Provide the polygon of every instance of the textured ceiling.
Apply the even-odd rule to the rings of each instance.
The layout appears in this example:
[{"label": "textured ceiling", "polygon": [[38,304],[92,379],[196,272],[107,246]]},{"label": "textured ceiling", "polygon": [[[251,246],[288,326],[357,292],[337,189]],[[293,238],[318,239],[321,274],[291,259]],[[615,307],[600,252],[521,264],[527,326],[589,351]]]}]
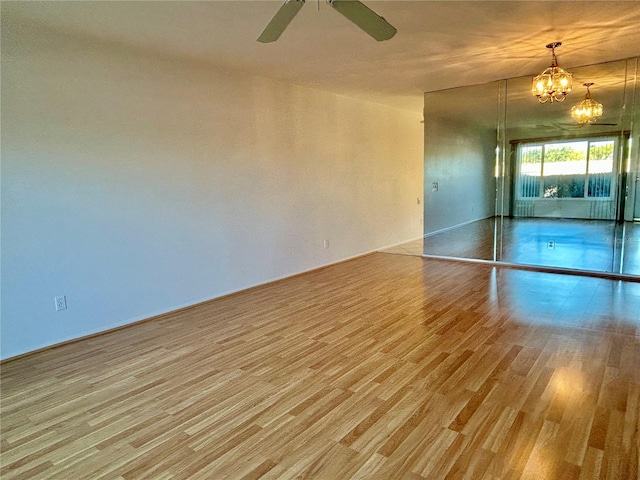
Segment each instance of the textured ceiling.
[{"label": "textured ceiling", "polygon": [[279,40],[270,44],[260,44],[256,38],[281,5],[280,1],[239,1],[192,1],[33,2],[2,2],[2,21],[50,28],[159,54],[184,57],[230,69],[284,80],[341,94],[355,96],[417,112],[423,111],[422,92],[538,73],[550,64],[550,55],[545,45],[552,41],[563,41],[557,52],[560,64],[566,68],[637,56],[640,52],[640,2],[523,1],[471,2],[449,1],[364,1],[367,5],[397,28],[398,34],[387,42],[376,42],[325,3],[308,1]]}]

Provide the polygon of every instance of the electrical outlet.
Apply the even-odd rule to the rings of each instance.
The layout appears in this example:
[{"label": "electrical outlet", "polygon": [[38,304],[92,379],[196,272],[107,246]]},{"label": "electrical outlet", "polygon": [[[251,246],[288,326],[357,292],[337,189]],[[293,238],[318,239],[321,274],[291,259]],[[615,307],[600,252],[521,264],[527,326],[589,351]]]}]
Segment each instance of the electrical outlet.
[{"label": "electrical outlet", "polygon": [[323,242],[323,247],[324,249],[328,249],[329,247],[329,240],[326,240],[326,238]]},{"label": "electrical outlet", "polygon": [[54,296],[56,312],[57,311],[65,310],[67,309],[67,305],[66,296],[56,296],[55,298]]},{"label": "electrical outlet", "polygon": [[548,240],[547,244],[547,248],[550,249],[554,249],[555,247],[555,242],[552,240]]}]

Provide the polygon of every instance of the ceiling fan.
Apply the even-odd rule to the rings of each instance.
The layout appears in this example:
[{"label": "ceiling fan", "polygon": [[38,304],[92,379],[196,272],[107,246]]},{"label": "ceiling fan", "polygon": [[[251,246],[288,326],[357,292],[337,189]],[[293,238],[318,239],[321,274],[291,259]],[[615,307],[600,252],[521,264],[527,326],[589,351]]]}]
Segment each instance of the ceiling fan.
[{"label": "ceiling fan", "polygon": [[[326,0],[328,4],[376,40],[381,41],[387,40],[394,36],[397,30],[382,17],[378,15],[361,2],[356,0]],[[284,31],[304,4],[306,0],[286,0],[266,27],[257,40],[263,43],[268,43],[276,41]]]}]

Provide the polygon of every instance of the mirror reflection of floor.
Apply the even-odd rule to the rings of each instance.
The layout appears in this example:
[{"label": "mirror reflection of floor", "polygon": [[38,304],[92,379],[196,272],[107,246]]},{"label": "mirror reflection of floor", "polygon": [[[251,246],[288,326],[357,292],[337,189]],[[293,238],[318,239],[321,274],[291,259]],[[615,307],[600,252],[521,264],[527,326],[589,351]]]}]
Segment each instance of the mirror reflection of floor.
[{"label": "mirror reflection of floor", "polygon": [[[499,238],[496,243],[497,259],[508,263],[634,275],[640,275],[640,224],[629,222],[622,224],[611,221],[540,218],[490,218],[451,229],[416,240],[384,249],[385,253],[416,255],[423,254],[472,259],[493,260],[494,238]],[[620,258],[623,266],[620,270]]]}]

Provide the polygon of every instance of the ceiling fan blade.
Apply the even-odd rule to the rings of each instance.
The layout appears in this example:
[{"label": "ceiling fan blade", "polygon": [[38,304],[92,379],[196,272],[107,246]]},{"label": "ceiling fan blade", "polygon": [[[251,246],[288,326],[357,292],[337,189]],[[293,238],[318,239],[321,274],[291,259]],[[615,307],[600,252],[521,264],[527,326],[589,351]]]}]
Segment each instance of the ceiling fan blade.
[{"label": "ceiling fan blade", "polygon": [[263,43],[268,43],[276,41],[281,35],[295,16],[305,3],[305,0],[286,0],[266,27],[257,40]]},{"label": "ceiling fan blade", "polygon": [[328,0],[329,4],[340,13],[368,34],[378,41],[382,41],[390,39],[396,34],[397,30],[382,17],[378,15],[361,2],[356,0]]}]

